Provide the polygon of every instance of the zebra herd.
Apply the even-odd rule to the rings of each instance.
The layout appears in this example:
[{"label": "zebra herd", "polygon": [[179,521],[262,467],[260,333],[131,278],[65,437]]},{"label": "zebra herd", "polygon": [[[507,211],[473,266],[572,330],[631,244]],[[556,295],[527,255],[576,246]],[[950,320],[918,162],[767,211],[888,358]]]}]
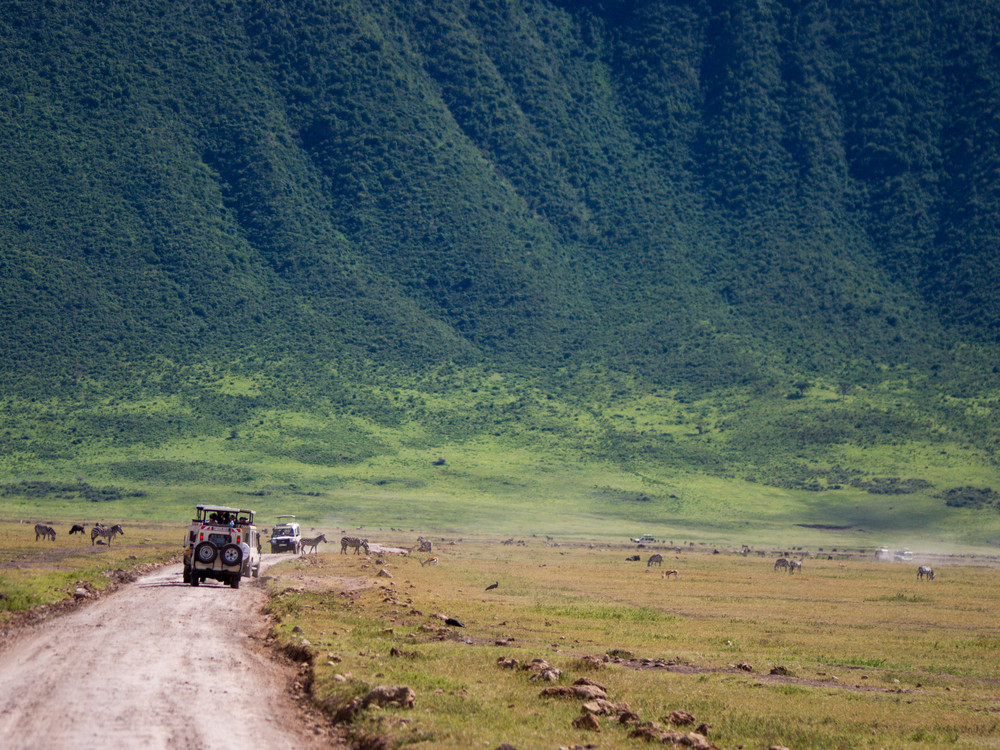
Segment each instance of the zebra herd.
[{"label": "zebra herd", "polygon": [[779,557],[774,564],[774,571],[784,570],[791,574],[797,571],[802,572],[802,560],[793,560],[783,557]]},{"label": "zebra herd", "polygon": [[355,554],[359,554],[361,549],[363,548],[366,554],[370,554],[368,539],[362,539],[357,537],[345,536],[341,538],[341,550],[342,554],[346,554],[346,550],[350,547],[355,548]]},{"label": "zebra herd", "polygon": [[[101,523],[95,523],[91,531],[91,546],[101,543],[110,546],[116,536],[125,534],[122,524],[115,524],[109,527]],[[366,554],[370,554],[369,541],[358,537],[344,536],[341,539],[341,553],[346,555],[348,548],[353,548],[358,555],[363,548]],[[779,557],[774,564],[774,571],[784,571],[789,573],[802,572],[802,561]],[[56,530],[49,524],[37,523],[34,527],[37,540],[49,540],[54,542],[56,538]],[[314,537],[301,540],[303,550],[308,546],[315,554],[319,543],[328,541],[324,533]],[[922,565],[917,568],[917,579],[935,580],[935,572],[930,566]],[[663,556],[655,552],[647,559],[647,569],[653,565],[662,566]],[[430,541],[418,538],[418,551],[429,552],[433,549]],[[69,533],[84,533],[83,525],[75,524]],[[422,566],[429,564],[437,564],[438,558],[432,557],[421,562]],[[677,577],[677,571],[671,570],[663,574],[665,578],[671,575]],[[640,556],[636,555],[627,559],[638,560]]]},{"label": "zebra herd", "polygon": [[[92,547],[98,543],[98,539],[103,540],[99,543],[110,546],[114,537],[120,534],[124,536],[125,532],[120,523],[109,527],[97,522],[92,529],[91,533]],[[47,524],[37,523],[34,528],[36,536],[36,542],[40,539],[45,540],[55,541],[56,537],[56,532],[53,527]],[[84,533],[84,529],[82,525],[76,524],[72,526],[69,534]]]}]

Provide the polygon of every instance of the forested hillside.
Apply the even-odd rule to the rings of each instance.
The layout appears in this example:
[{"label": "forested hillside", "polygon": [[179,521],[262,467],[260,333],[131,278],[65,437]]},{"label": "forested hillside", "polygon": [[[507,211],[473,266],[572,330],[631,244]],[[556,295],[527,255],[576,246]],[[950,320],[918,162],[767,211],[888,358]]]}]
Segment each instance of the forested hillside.
[{"label": "forested hillside", "polygon": [[[604,401],[607,387],[629,398],[702,399],[698,435],[726,423],[728,448],[698,448],[695,462],[721,470],[726,449],[751,457],[770,436],[779,453],[791,449],[780,417],[749,418],[748,404],[766,398],[782,409],[821,386],[839,410],[855,388],[892,392],[888,403],[789,418],[806,446],[869,440],[873,413],[876,433],[905,441],[957,434],[987,465],[995,461],[1000,285],[1000,5],[994,2],[772,0],[625,2],[590,0],[200,0],[196,2],[11,0],[0,5],[0,369],[9,398],[47,398],[77,404],[81,391],[182,399],[181,433],[237,431],[258,412],[298,393],[301,408],[323,393],[323,409],[385,421],[386,404],[360,396],[375,379],[476,393],[456,372],[499,373],[575,408]],[[269,379],[219,406],[185,391],[202,373]],[[459,425],[443,420],[441,440],[497,428],[491,402]],[[163,443],[169,432],[126,429],[123,438]],[[7,431],[7,449],[21,451],[29,438]],[[629,462],[643,453],[612,438]]]}]

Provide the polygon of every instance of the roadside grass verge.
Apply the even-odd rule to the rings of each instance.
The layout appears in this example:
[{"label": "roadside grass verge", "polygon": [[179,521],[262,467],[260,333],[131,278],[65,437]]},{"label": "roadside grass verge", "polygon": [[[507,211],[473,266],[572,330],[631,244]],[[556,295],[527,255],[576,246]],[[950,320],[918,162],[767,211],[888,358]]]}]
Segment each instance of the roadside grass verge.
[{"label": "roadside grass verge", "polygon": [[[615,720],[601,716],[601,733],[588,733],[571,726],[581,709],[579,700],[539,697],[546,682],[531,681],[526,670],[500,668],[497,659],[543,659],[561,671],[561,686],[587,676],[605,685],[611,702],[624,701],[644,720],[658,721],[678,708],[711,725],[710,739],[722,748],[784,746],[799,748],[991,747],[1000,739],[1000,724],[995,719],[995,618],[1000,602],[995,567],[937,566],[938,581],[916,581],[911,565],[807,559],[802,576],[773,572],[773,560],[697,549],[665,553],[665,566],[681,571],[678,580],[663,579],[658,568],[624,561],[632,546],[563,541],[554,547],[537,538],[506,546],[498,536],[435,540],[438,565],[421,566],[414,557],[341,555],[331,551],[271,567],[267,579],[279,642],[306,648],[312,655],[312,700],[332,713],[347,700],[382,685],[408,685],[416,694],[415,708],[369,709],[349,726],[356,741],[367,746],[452,748],[493,747],[505,742],[522,749],[588,744],[596,748],[643,747]],[[387,533],[380,543],[411,547],[412,539]],[[444,616],[458,620],[466,627],[446,626]],[[393,578],[375,577],[383,567]]]},{"label": "roadside grass verge", "polygon": [[81,586],[97,591],[105,589],[120,576],[144,565],[164,563],[178,555],[181,547],[179,535],[175,526],[160,524],[125,523],[125,536],[117,536],[111,546],[92,545],[88,526],[84,535],[68,535],[71,523],[56,523],[57,536],[55,541],[35,541],[34,524],[0,521],[0,622],[6,621],[15,613],[73,598],[74,590]]}]

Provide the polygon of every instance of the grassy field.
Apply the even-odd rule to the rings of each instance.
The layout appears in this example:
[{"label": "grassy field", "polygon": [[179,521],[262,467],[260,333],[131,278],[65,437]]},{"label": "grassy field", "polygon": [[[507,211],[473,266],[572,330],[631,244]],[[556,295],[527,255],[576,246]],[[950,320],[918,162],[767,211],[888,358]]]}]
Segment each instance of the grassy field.
[{"label": "grassy field", "polygon": [[[121,575],[147,565],[161,563],[180,555],[182,533],[174,524],[152,523],[134,519],[124,524],[125,535],[116,537],[111,546],[92,545],[89,526],[84,534],[67,535],[72,525],[68,522],[55,522],[56,541],[36,540],[34,522],[24,523],[0,519],[0,624],[9,619],[11,613],[72,599],[76,588],[81,587],[93,590],[102,590],[112,583],[128,578]],[[106,523],[116,523],[118,519],[105,518]]]},{"label": "grassy field", "polygon": [[[738,544],[680,536],[652,549],[635,550],[610,524],[605,534],[430,534],[439,564],[420,566],[429,555],[340,555],[335,543],[308,557],[288,558],[266,575],[279,642],[313,658],[312,699],[332,712],[348,700],[380,685],[407,685],[417,694],[414,709],[369,709],[351,724],[352,737],[363,747],[493,748],[505,741],[523,750],[578,745],[612,749],[645,745],[612,717],[601,716],[599,734],[575,728],[581,700],[539,697],[543,688],[587,677],[603,685],[612,704],[623,702],[643,720],[661,723],[675,710],[689,711],[699,723],[710,725],[709,739],[721,748],[765,748],[777,743],[797,748],[997,747],[1000,743],[1000,707],[997,672],[1000,559],[982,554],[927,554],[910,564],[875,563],[864,539],[844,531],[798,528],[804,550],[762,542],[744,556]],[[145,518],[138,503],[126,499],[65,509],[63,514],[45,518],[25,500],[20,509],[56,523],[57,542],[35,541],[32,524],[0,520],[0,621],[14,611],[69,599],[78,586],[100,589],[122,578],[118,573],[177,556],[185,514],[176,498],[178,522]],[[91,545],[89,537],[68,536],[69,523],[80,520],[124,521],[126,533],[109,548]],[[409,529],[366,527],[360,533],[385,546],[413,547],[418,533]],[[500,668],[501,657],[525,664],[538,657],[562,672],[557,683],[531,681],[529,670]],[[803,574],[789,575],[772,570],[777,554],[804,555]],[[305,516],[333,515],[324,498],[304,495]],[[314,521],[332,540],[350,526],[340,518]],[[933,563],[938,575],[935,581],[916,580],[916,563]],[[285,502],[267,495],[263,522]],[[665,555],[662,569],[644,562],[655,548]],[[447,627],[443,617],[458,618],[466,627]],[[668,568],[678,570],[677,579],[661,577]],[[638,563],[624,559],[637,552],[644,556]],[[394,577],[375,577],[383,567]]]},{"label": "grassy field", "polygon": [[[601,732],[591,733],[571,726],[581,711],[581,700],[539,697],[545,683],[530,680],[528,670],[500,668],[498,658],[512,658],[523,664],[540,657],[562,672],[558,685],[586,676],[604,685],[611,703],[623,701],[645,721],[659,721],[680,708],[711,727],[709,738],[721,748],[765,748],[778,743],[794,748],[997,747],[1000,743],[1000,705],[996,666],[1000,645],[995,626],[1000,607],[996,558],[934,558],[936,581],[916,580],[916,564],[876,563],[858,553],[837,552],[805,559],[802,576],[773,571],[776,549],[745,555],[695,544],[681,552],[664,550],[664,569],[678,569],[679,577],[664,579],[659,567],[624,560],[636,551],[632,546],[526,537],[505,546],[499,537],[434,540],[439,564],[421,566],[417,557],[340,555],[335,548],[273,568],[266,582],[274,594],[271,609],[280,619],[279,638],[294,647],[306,643],[314,658],[313,698],[331,710],[379,685],[407,685],[417,693],[414,709],[372,709],[352,725],[355,739],[394,746],[449,748],[494,747],[505,741],[520,749],[583,745],[599,748],[643,747],[614,717],[600,716]],[[383,543],[412,544],[412,536],[386,534]],[[437,615],[459,619],[466,627],[447,627]],[[600,657],[599,669],[583,658]],[[374,577],[384,567],[393,578]]]}]

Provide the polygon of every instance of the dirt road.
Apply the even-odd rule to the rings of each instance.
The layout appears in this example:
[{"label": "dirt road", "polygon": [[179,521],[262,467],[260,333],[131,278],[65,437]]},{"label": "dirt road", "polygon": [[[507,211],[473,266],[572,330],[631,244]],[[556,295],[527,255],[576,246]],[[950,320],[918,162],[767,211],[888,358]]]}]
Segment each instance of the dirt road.
[{"label": "dirt road", "polygon": [[111,595],[22,632],[0,654],[0,748],[13,749],[165,748],[170,750],[227,748],[331,748],[331,740],[311,730],[287,690],[295,671],[272,660],[261,642],[267,626],[260,612],[265,593],[247,579],[238,591],[210,580],[195,588],[181,583],[180,566],[169,566]]}]

